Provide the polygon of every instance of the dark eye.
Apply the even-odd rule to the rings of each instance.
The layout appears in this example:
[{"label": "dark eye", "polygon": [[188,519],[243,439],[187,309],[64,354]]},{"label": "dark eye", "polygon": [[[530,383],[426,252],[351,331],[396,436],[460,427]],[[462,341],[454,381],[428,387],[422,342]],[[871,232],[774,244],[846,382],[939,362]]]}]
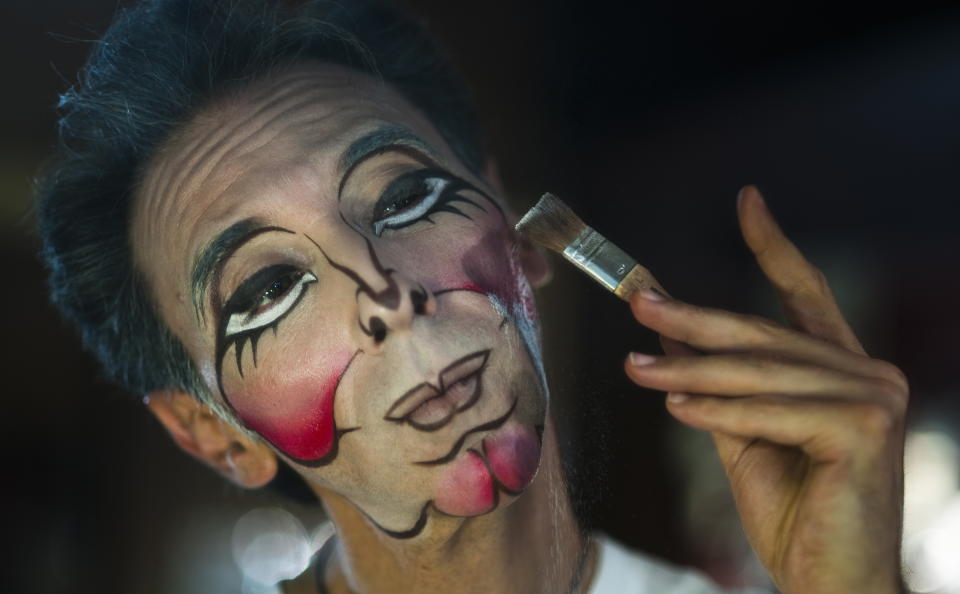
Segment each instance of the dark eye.
[{"label": "dark eye", "polygon": [[257,272],[240,285],[224,306],[224,314],[226,321],[225,336],[267,326],[279,320],[295,305],[309,284],[317,281],[316,275],[286,265],[269,266]]},{"label": "dark eye", "polygon": [[259,303],[255,306],[257,309],[269,304],[284,295],[303,273],[289,273],[271,283],[269,287],[264,291]]},{"label": "dark eye", "polygon": [[381,195],[374,206],[373,221],[381,221],[411,209],[435,192],[435,187],[440,180],[434,175],[432,179],[428,175],[432,172],[420,170],[407,173],[394,180]]},{"label": "dark eye", "polygon": [[412,192],[408,194],[399,196],[393,199],[390,203],[383,207],[382,211],[378,213],[378,220],[404,211],[422,200],[430,194],[430,189],[423,188],[419,191]]},{"label": "dark eye", "polygon": [[470,219],[471,217],[452,203],[460,203],[472,206],[481,211],[487,210],[473,200],[460,194],[464,190],[471,190],[483,195],[477,189],[460,179],[438,169],[424,169],[410,172],[400,176],[389,185],[378,200],[374,207],[372,228],[375,235],[379,236],[387,229],[397,230],[424,221],[434,223],[432,216],[440,212],[447,212]]}]

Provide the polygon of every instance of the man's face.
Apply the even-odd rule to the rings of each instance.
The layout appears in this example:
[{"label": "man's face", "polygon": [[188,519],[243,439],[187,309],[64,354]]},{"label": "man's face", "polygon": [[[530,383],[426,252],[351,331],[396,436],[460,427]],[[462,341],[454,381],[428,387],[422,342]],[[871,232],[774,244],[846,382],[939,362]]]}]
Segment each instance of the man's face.
[{"label": "man's face", "polygon": [[135,259],[147,278],[163,318],[184,344],[212,390],[245,426],[257,433],[308,480],[344,495],[389,533],[411,536],[421,529],[431,507],[454,516],[487,513],[529,485],[538,467],[546,401],[531,293],[519,265],[513,231],[493,190],[460,163],[430,124],[395,93],[365,76],[332,66],[316,65],[296,69],[258,84],[196,118],[152,161],[138,194],[132,226]]}]

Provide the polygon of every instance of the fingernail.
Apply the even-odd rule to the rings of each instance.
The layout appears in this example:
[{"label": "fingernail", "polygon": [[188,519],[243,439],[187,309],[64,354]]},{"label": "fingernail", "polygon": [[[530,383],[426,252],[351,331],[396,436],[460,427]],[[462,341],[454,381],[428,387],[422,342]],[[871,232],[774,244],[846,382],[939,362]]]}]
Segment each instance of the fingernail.
[{"label": "fingernail", "polygon": [[684,393],[680,393],[670,392],[667,396],[668,402],[675,404],[683,403],[689,399],[689,395]]},{"label": "fingernail", "polygon": [[649,365],[656,361],[656,357],[641,353],[632,352],[630,355],[630,359],[631,365],[638,367]]},{"label": "fingernail", "polygon": [[651,287],[650,288],[644,289],[641,293],[641,297],[647,300],[654,301],[664,301],[665,299],[664,295],[659,291],[655,288]]}]

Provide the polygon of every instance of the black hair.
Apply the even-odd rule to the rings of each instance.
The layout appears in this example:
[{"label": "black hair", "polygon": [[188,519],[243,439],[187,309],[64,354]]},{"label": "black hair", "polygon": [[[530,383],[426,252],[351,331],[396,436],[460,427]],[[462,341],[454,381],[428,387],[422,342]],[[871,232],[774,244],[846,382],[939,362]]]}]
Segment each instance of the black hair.
[{"label": "black hair", "polygon": [[146,283],[133,264],[130,237],[130,215],[135,186],[153,153],[196,113],[223,93],[305,61],[321,61],[346,66],[375,76],[389,84],[426,115],[467,167],[478,173],[484,159],[477,125],[465,90],[422,27],[371,1],[303,2],[272,0],[147,0],[121,12],[101,40],[96,43],[76,85],[61,97],[57,152],[37,181],[37,211],[43,256],[49,268],[52,301],[79,330],[85,347],[95,354],[110,379],[140,395],[156,389],[182,389],[215,404],[180,342],[162,321]]}]

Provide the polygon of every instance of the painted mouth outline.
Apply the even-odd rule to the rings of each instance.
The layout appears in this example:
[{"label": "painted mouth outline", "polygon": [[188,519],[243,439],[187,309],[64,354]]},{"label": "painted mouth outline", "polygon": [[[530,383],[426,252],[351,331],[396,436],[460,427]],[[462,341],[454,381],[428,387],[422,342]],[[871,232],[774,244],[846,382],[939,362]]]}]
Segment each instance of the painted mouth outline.
[{"label": "painted mouth outline", "polygon": [[493,431],[500,428],[513,414],[519,401],[519,397],[516,397],[507,411],[501,416],[474,427],[464,432],[447,453],[440,457],[434,459],[414,462],[412,463],[421,466],[434,466],[444,464],[454,459],[459,453],[467,439],[472,434],[485,431]]},{"label": "painted mouth outline", "polygon": [[[390,408],[383,419],[395,423],[406,423],[421,431],[435,431],[446,425],[458,414],[470,408],[478,401],[482,391],[482,375],[486,368],[491,348],[470,353],[454,361],[438,373],[439,387],[429,382],[422,382],[404,393]],[[430,423],[417,422],[412,417],[424,405],[438,398],[445,398],[449,390],[460,383],[469,380],[475,380],[473,392],[458,406],[454,407],[442,418]]]}]

